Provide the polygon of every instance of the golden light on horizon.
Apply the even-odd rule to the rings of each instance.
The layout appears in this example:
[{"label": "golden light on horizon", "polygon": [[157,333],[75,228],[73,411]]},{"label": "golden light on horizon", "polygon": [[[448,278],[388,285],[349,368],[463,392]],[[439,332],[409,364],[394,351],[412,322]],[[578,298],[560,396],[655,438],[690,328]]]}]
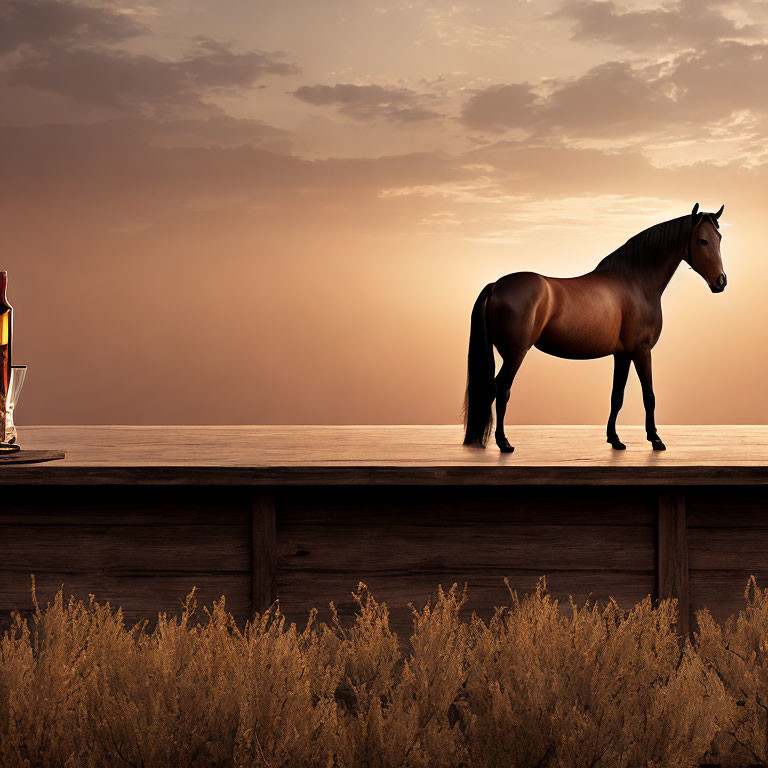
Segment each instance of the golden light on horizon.
[{"label": "golden light on horizon", "polygon": [[[711,211],[725,203],[722,252],[729,288],[717,297],[683,264],[664,295],[664,331],[653,356],[658,423],[759,423],[768,421],[765,282],[768,276],[761,248],[768,169],[767,140],[768,10],[747,1],[708,6],[692,19],[687,3],[617,2],[366,2],[207,3],[197,0],[114,6],[78,0],[10,0],[3,13],[1,142],[4,263],[17,319],[16,357],[31,366],[20,419],[33,423],[458,423],[463,394],[471,306],[484,284],[512,271],[531,270],[555,276],[578,276],[641,229],[689,212],[694,202]],[[565,362],[534,351],[528,356],[513,387],[507,421],[513,423],[603,423],[607,415],[612,362]],[[643,405],[632,374],[621,422],[640,423]],[[209,408],[213,374],[200,369],[202,348],[221,392]]]}]

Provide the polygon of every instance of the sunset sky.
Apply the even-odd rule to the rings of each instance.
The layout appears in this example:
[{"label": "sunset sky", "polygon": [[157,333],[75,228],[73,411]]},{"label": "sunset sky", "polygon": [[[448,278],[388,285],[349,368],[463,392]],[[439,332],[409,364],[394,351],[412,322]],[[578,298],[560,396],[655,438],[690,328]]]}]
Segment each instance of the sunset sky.
[{"label": "sunset sky", "polygon": [[[722,253],[729,288],[714,296],[700,277],[682,265],[664,296],[665,327],[653,357],[658,423],[765,423],[768,419],[768,269],[765,248],[768,175],[768,3],[761,0],[658,2],[553,1],[181,0],[142,3],[0,0],[0,269],[7,269],[16,327],[15,362],[30,366],[17,417],[21,424],[457,423],[461,420],[470,311],[482,286],[512,271],[531,270],[554,276],[578,276],[641,229],[690,212],[695,201],[710,212],[724,204]],[[532,350],[513,387],[507,424],[554,423],[605,423],[609,408],[612,360],[562,361]],[[642,404],[634,372],[620,423],[642,423]]]}]

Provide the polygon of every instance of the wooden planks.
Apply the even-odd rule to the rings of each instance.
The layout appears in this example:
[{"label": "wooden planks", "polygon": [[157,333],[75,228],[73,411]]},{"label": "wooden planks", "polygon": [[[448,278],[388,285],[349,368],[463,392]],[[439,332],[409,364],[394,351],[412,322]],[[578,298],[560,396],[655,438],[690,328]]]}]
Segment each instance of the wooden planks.
[{"label": "wooden planks", "polygon": [[208,572],[246,572],[250,570],[251,550],[244,526],[211,525],[205,526],[188,525],[167,527],[162,525],[117,525],[107,524],[98,526],[62,523],[53,525],[0,525],[0,536],[3,552],[0,567],[3,573],[18,572],[28,573],[33,565],[36,573],[48,572],[69,573],[100,570],[115,574],[150,570],[158,573],[190,570]]},{"label": "wooden planks", "polygon": [[749,487],[702,490],[693,489],[687,493],[691,608],[694,612],[706,606],[719,622],[745,607],[744,594],[750,575],[755,575],[759,589],[768,586],[768,490]]},{"label": "wooden planks", "polygon": [[602,441],[602,427],[527,427],[516,431],[517,452],[511,456],[461,447],[459,426],[432,427],[238,427],[212,428],[114,427],[25,428],[25,445],[56,439],[69,453],[59,465],[0,467],[4,503],[0,510],[0,612],[30,607],[29,572],[35,572],[52,591],[61,582],[82,594],[122,601],[129,616],[173,609],[194,584],[208,600],[222,587],[240,619],[267,607],[277,595],[288,617],[306,618],[308,610],[335,600],[348,620],[354,613],[349,593],[361,579],[393,601],[393,622],[405,630],[411,622],[407,602],[422,604],[439,584],[470,583],[470,609],[487,618],[507,598],[503,575],[520,591],[532,590],[538,576],[546,574],[551,591],[559,599],[612,596],[627,607],[649,593],[680,598],[682,631],[688,614],[707,604],[720,619],[743,606],[743,592],[750,572],[768,581],[764,553],[768,552],[768,427],[665,428],[669,450],[660,456],[647,448],[640,432],[627,431],[628,452],[612,452]]},{"label": "wooden planks", "polygon": [[419,572],[436,573],[482,569],[501,572],[519,567],[536,567],[543,570],[593,570],[597,567],[604,572],[632,569],[640,559],[652,566],[654,551],[652,529],[641,526],[526,524],[460,526],[458,531],[452,526],[421,525],[416,518],[409,524],[382,527],[368,526],[364,524],[331,526],[325,523],[301,527],[281,526],[278,553],[281,568],[330,568],[335,572],[358,573],[371,570],[407,574]]},{"label": "wooden planks", "polygon": [[306,485],[310,484],[407,485],[603,485],[713,485],[768,484],[768,427],[743,426],[719,427],[665,427],[663,435],[670,449],[662,454],[650,450],[640,428],[622,427],[629,451],[615,452],[604,442],[604,427],[518,427],[515,431],[516,453],[501,455],[493,446],[480,450],[463,445],[460,425],[404,426],[56,427],[24,427],[20,435],[26,450],[58,445],[68,452],[64,460],[47,464],[0,467],[0,483],[72,484],[229,485]]},{"label": "wooden planks", "polygon": [[452,487],[378,487],[372,492],[364,486],[340,486],[330,489],[325,486],[290,486],[279,489],[280,517],[285,525],[308,525],[322,523],[337,525],[359,522],[363,513],[370,526],[384,526],[417,520],[423,526],[463,525],[472,526],[478,523],[505,524],[529,522],[592,525],[655,525],[657,490],[646,488],[599,487],[574,489],[551,486],[501,488],[490,486]]},{"label": "wooden planks", "polygon": [[122,606],[128,620],[156,617],[158,611],[177,612],[184,597],[195,586],[199,601],[208,603],[224,594],[231,611],[242,620],[250,615],[252,578],[251,557],[251,498],[249,489],[173,488],[80,488],[12,487],[3,491],[3,506],[0,515],[0,623],[6,623],[11,610],[31,611],[30,573],[36,577],[40,602],[50,600],[59,587],[85,600],[92,592],[99,601]]},{"label": "wooden planks", "polygon": [[641,488],[625,498],[624,508],[616,488],[570,490],[546,488],[524,489],[512,493],[500,488],[383,488],[364,494],[364,489],[316,487],[281,489],[278,505],[277,590],[281,608],[291,621],[304,622],[311,607],[317,607],[321,620],[329,620],[328,603],[333,599],[344,622],[352,621],[356,605],[350,594],[360,580],[367,584],[377,600],[385,600],[390,608],[391,626],[407,638],[411,625],[410,600],[420,608],[430,594],[435,595],[438,584],[469,583],[470,599],[464,615],[474,610],[485,620],[493,614],[494,606],[509,604],[509,594],[503,580],[507,576],[512,587],[521,593],[533,591],[538,577],[545,574],[551,594],[567,603],[569,593],[581,602],[591,593],[593,599],[606,600],[610,595],[627,608],[654,591],[655,525],[655,496]]}]

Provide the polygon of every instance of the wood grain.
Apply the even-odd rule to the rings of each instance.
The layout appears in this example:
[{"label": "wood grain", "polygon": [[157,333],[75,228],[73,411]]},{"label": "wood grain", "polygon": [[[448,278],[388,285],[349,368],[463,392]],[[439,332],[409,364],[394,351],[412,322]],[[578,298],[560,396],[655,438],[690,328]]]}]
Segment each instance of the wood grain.
[{"label": "wood grain", "polygon": [[65,458],[65,452],[58,450],[29,450],[23,449],[12,453],[0,453],[0,466],[11,464],[23,464],[44,462],[58,460]]},{"label": "wood grain", "polygon": [[[199,609],[225,594],[227,608],[240,618],[245,619],[250,613],[250,574],[218,574],[196,573],[180,574],[150,573],[114,576],[97,571],[77,573],[35,573],[38,599],[42,607],[53,598],[58,589],[63,586],[65,599],[71,594],[87,601],[89,594],[94,594],[99,603],[109,602],[113,607],[122,606],[127,619],[134,621],[144,618],[156,618],[158,612],[179,613],[185,597],[195,586]],[[8,616],[11,610],[30,612],[33,608],[30,573],[5,574],[0,574],[0,612]]]},{"label": "wood grain", "polygon": [[765,589],[768,585],[768,563],[760,569],[751,569],[720,571],[691,571],[689,576],[691,609],[693,613],[706,607],[717,621],[723,622],[731,615],[736,614],[746,606],[745,592],[750,576],[755,575],[758,588]]},{"label": "wood grain", "polygon": [[678,619],[677,626],[679,634],[686,635],[690,630],[690,624],[688,549],[686,534],[685,497],[681,491],[666,491],[660,492],[657,530],[658,540],[658,563],[657,567],[658,589],[658,598],[677,598]]},{"label": "wood grain", "polygon": [[463,445],[460,425],[424,426],[339,426],[119,427],[22,427],[20,434],[26,448],[35,449],[56,445],[67,451],[65,460],[39,465],[15,465],[0,467],[0,483],[73,484],[214,484],[231,485],[350,484],[477,485],[578,484],[697,485],[768,484],[768,426],[664,427],[662,433],[669,449],[664,453],[650,451],[640,427],[623,427],[622,436],[629,448],[625,452],[612,451],[604,441],[604,427],[517,427],[514,431],[515,453],[503,455],[490,446],[483,451]]},{"label": "wood grain", "polygon": [[277,548],[276,531],[276,516],[274,492],[270,489],[254,489],[252,503],[251,549],[252,559],[251,613],[262,613],[273,603],[277,596],[276,589],[276,552]]},{"label": "wood grain", "polygon": [[[760,570],[768,566],[768,529],[764,527],[751,527],[736,525],[738,527],[688,528],[689,565],[691,570],[706,571],[739,571]],[[730,516],[732,522],[737,524],[741,522],[733,511]]]},{"label": "wood grain", "polygon": [[574,489],[555,486],[528,486],[509,488],[489,486],[453,487],[413,486],[406,488],[379,486],[373,494],[365,486],[286,486],[279,490],[280,507],[279,516],[281,525],[356,524],[364,511],[367,525],[381,527],[405,524],[416,521],[422,526],[474,526],[479,524],[598,525],[656,525],[657,489],[637,487],[628,492],[624,487],[610,486]]},{"label": "wood grain", "polygon": [[95,570],[111,573],[146,570],[159,571],[187,571],[250,572],[251,558],[247,527],[237,526],[140,526],[124,526],[118,525],[86,526],[49,525],[45,526],[1,525],[0,532],[1,547],[0,572],[19,571],[55,571],[60,573]]},{"label": "wood grain", "polygon": [[126,487],[90,486],[86,489],[75,486],[53,487],[6,486],[2,491],[2,503],[0,507],[0,524],[51,525],[89,526],[110,524],[127,526],[140,525],[182,526],[189,525],[231,525],[250,526],[251,502],[251,490],[246,488],[218,487],[189,487],[165,486],[148,488],[140,486]]},{"label": "wood grain", "polygon": [[752,487],[725,487],[723,488],[692,488],[686,490],[686,515],[688,528],[711,528],[745,526],[753,528],[768,527],[768,490]]},{"label": "wood grain", "polygon": [[481,569],[489,571],[504,571],[522,567],[555,570],[601,569],[610,581],[609,571],[639,568],[653,569],[655,547],[652,527],[635,526],[487,525],[455,527],[421,526],[415,523],[394,527],[367,526],[362,519],[360,524],[327,526],[322,523],[297,527],[279,526],[278,567],[323,572],[346,572],[351,574],[369,571],[409,574]]}]

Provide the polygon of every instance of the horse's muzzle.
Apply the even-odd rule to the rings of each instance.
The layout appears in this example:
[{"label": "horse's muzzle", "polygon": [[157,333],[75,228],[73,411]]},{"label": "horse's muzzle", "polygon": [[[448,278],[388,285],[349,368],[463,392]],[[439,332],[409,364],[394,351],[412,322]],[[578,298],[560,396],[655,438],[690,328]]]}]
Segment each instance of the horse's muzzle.
[{"label": "horse's muzzle", "polygon": [[718,293],[722,292],[725,288],[727,284],[727,278],[725,273],[721,273],[714,283],[710,284],[710,288],[713,293]]}]

